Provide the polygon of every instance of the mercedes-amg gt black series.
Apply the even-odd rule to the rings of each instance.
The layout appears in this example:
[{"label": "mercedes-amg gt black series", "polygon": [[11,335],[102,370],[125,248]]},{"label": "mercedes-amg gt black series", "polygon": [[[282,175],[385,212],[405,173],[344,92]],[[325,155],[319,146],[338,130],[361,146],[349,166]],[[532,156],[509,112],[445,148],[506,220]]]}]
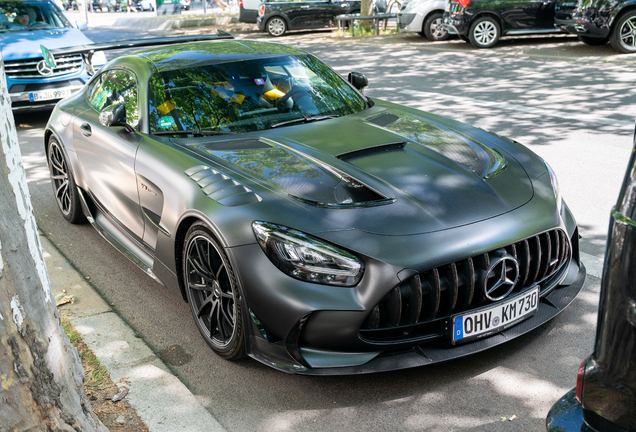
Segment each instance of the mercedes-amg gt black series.
[{"label": "mercedes-amg gt black series", "polygon": [[[88,219],[104,237],[150,275],[188,302],[203,338],[220,357],[233,360],[245,354],[282,371],[306,374],[354,374],[405,368],[449,360],[492,347],[532,330],[562,311],[580,291],[586,274],[579,260],[579,236],[575,219],[562,199],[554,173],[542,159],[517,142],[438,116],[362,95],[366,77],[354,71],[345,79],[308,53],[282,45],[233,39],[228,34],[206,40],[161,46],[117,58],[96,73],[81,92],[61,101],[53,111],[44,138],[55,196],[64,217],[73,224]],[[113,48],[98,45],[67,50],[89,57],[94,50]],[[55,51],[45,53],[47,61],[54,63]],[[147,40],[125,46],[150,44]]]}]

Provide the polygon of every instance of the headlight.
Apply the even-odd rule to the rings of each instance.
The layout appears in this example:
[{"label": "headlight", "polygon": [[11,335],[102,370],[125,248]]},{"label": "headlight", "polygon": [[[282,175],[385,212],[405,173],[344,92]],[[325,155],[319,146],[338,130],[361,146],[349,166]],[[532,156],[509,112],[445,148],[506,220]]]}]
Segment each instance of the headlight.
[{"label": "headlight", "polygon": [[256,237],[264,252],[276,267],[285,273],[297,279],[309,282],[340,286],[355,286],[360,280],[364,270],[364,264],[359,258],[336,246],[299,231],[271,223],[256,221],[252,225]]},{"label": "headlight", "polygon": [[103,51],[96,51],[93,55],[91,61],[92,64],[95,70],[96,71],[97,71],[107,63],[108,61]]},{"label": "headlight", "polygon": [[562,197],[561,196],[557,178],[556,175],[553,170],[548,163],[544,161],[545,164],[549,173],[552,187],[554,192],[557,204],[559,211],[561,210]]}]

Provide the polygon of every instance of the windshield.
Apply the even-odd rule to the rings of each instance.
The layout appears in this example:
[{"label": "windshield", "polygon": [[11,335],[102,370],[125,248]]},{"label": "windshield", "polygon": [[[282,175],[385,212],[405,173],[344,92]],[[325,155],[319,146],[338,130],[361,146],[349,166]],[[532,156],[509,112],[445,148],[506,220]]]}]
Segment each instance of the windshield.
[{"label": "windshield", "polygon": [[38,1],[0,1],[0,32],[12,32],[32,30],[43,30],[58,29],[72,26],[70,24],[59,9],[50,2]]},{"label": "windshield", "polygon": [[298,55],[229,62],[162,72],[153,75],[150,81],[150,131],[166,134],[170,131],[220,131],[247,132],[267,129],[293,119],[305,119],[309,121],[352,114],[365,109],[365,100],[334,72],[314,57],[309,55]]}]

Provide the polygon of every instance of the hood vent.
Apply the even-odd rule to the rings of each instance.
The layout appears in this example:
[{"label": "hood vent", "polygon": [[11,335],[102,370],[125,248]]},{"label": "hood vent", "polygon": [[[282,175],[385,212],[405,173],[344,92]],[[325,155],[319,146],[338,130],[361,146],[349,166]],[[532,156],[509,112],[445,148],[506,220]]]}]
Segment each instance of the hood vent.
[{"label": "hood vent", "polygon": [[338,155],[337,154],[337,158],[344,161],[348,161],[355,158],[360,157],[368,156],[374,154],[383,153],[387,153],[392,151],[401,150],[405,147],[406,143],[394,143],[392,144],[387,144],[349,152]]},{"label": "hood vent", "polygon": [[371,123],[381,127],[386,127],[398,120],[401,118],[397,116],[397,115],[386,113],[369,120],[369,123]]}]

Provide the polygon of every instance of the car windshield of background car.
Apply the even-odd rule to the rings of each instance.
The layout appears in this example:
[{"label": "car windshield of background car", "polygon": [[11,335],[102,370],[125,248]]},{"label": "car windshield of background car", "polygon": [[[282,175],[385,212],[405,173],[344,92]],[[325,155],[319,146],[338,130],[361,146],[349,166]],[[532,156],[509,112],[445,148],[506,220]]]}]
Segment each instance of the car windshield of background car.
[{"label": "car windshield of background car", "polygon": [[150,96],[149,107],[151,132],[160,132],[165,135],[169,131],[208,130],[246,132],[268,129],[273,124],[297,118],[320,116],[344,116],[365,110],[365,100],[326,65],[310,55],[300,55],[227,62],[155,73],[150,80]]},{"label": "car windshield of background car", "polygon": [[51,2],[30,1],[0,1],[0,32],[11,32],[33,30],[45,30],[67,28],[72,27],[70,23],[58,9]]}]

